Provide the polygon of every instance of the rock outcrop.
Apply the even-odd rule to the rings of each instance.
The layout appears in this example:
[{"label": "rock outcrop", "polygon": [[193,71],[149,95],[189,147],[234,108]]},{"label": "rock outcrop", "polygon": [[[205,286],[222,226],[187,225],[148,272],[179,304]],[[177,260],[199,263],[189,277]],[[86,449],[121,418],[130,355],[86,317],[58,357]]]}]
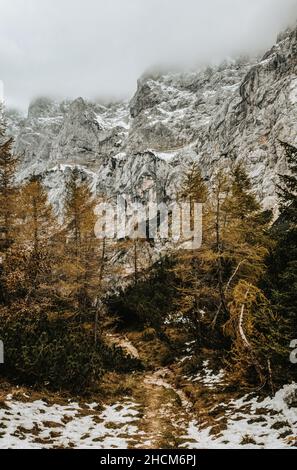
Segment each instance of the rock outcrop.
[{"label": "rock outcrop", "polygon": [[247,167],[259,197],[268,208],[275,205],[275,185],[278,173],[287,170],[279,140],[284,140],[293,144],[297,142],[297,29],[287,31],[280,36],[276,44],[260,59],[248,59],[230,60],[219,66],[207,68],[198,72],[144,75],[139,81],[136,93],[130,102],[114,103],[107,106],[88,102],[80,98],[72,102],[57,103],[44,97],[32,102],[25,120],[15,113],[7,114],[11,132],[16,136],[15,151],[23,157],[19,178],[24,179],[33,173],[42,174],[52,201],[60,208],[65,178],[76,166],[81,172],[82,178],[87,179],[95,192],[112,197],[120,193],[126,193],[143,200],[154,183],[160,199],[172,198],[177,189],[183,173],[189,163],[193,161],[199,162],[206,177],[210,179],[218,166],[227,166],[233,161],[243,161]]}]

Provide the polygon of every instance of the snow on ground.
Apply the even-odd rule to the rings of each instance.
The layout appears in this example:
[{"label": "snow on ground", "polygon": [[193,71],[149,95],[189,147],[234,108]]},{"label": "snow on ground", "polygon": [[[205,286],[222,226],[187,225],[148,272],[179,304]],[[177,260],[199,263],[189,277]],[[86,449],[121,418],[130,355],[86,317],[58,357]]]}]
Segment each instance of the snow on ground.
[{"label": "snow on ground", "polygon": [[[168,379],[173,378],[170,370],[165,368],[143,377],[144,394],[148,400],[141,404],[128,397],[113,404],[101,406],[96,403],[79,403],[70,401],[65,404],[50,404],[43,400],[28,401],[29,397],[25,393],[22,401],[9,394],[4,401],[0,401],[0,449],[15,448],[29,449],[46,448],[77,448],[118,449],[150,447],[159,438],[167,438],[165,423],[171,423],[171,431],[180,442],[179,447],[193,449],[230,448],[288,448],[297,446],[297,384],[286,385],[271,398],[261,399],[253,394],[246,395],[236,399],[221,401],[214,401],[214,406],[205,414],[202,409],[200,415],[196,420],[190,403],[182,392],[173,388]],[[211,379],[208,383],[203,379],[201,383],[210,394],[214,392],[208,387],[219,386],[223,374],[215,375],[205,362],[204,367]],[[180,396],[181,404],[177,407],[174,395],[159,393],[157,389],[172,389]],[[143,428],[143,419],[147,426]]]},{"label": "snow on ground", "polygon": [[[224,384],[225,371],[222,369],[217,372],[213,371],[210,367],[210,363],[209,360],[204,360],[201,369],[196,374],[192,375],[185,375],[183,378],[189,382],[194,383],[199,383],[207,388],[212,389],[216,387],[216,386],[220,386]],[[185,363],[189,361],[193,358],[193,348],[195,344],[195,341],[191,341],[193,342],[186,343],[186,348],[183,353],[187,354],[179,360],[180,364]]]},{"label": "snow on ground", "polygon": [[190,380],[193,382],[199,382],[203,383],[206,387],[211,388],[212,388],[216,385],[222,384],[223,378],[224,380],[224,374],[225,376],[224,370],[221,369],[218,373],[214,373],[214,371],[209,368],[209,361],[207,360],[203,362],[203,367],[202,371],[191,377]]},{"label": "snow on ground", "polygon": [[127,448],[130,440],[139,435],[136,423],[139,411],[136,404],[127,398],[125,401],[104,407],[101,411],[96,410],[97,404],[95,403],[81,407],[78,403],[70,403],[66,405],[49,405],[45,402],[40,400],[27,403],[13,400],[8,396],[5,402],[0,405],[0,448],[52,448],[56,447],[91,448]]},{"label": "snow on ground", "polygon": [[247,395],[237,400],[233,400],[226,404],[220,404],[224,409],[224,414],[227,418],[226,426],[223,425],[219,434],[215,436],[212,431],[212,427],[203,428],[203,425],[199,426],[198,422],[194,420],[189,423],[187,434],[183,437],[188,440],[184,447],[200,449],[207,448],[270,448],[277,449],[288,448],[297,445],[297,384],[285,385],[281,390],[279,390],[273,398],[267,398],[262,401],[258,401],[258,398]]}]

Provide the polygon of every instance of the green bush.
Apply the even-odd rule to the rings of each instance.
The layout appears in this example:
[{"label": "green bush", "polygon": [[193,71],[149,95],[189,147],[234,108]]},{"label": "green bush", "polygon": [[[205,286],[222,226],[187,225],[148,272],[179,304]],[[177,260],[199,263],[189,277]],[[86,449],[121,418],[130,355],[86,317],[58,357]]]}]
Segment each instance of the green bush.
[{"label": "green bush", "polygon": [[147,277],[139,280],[137,284],[130,286],[118,294],[108,299],[107,303],[110,313],[116,315],[120,322],[126,327],[132,326],[135,329],[141,330],[145,327],[153,327],[157,332],[161,330],[168,315],[174,310],[175,306],[176,290],[175,286],[176,278],[173,270],[174,264],[174,259],[164,258],[151,267]]},{"label": "green bush", "polygon": [[1,372],[7,377],[15,381],[30,385],[45,385],[55,390],[64,389],[79,391],[90,385],[94,379],[99,379],[103,371],[103,359],[105,347],[101,341],[95,348],[92,331],[85,330],[83,325],[76,324],[71,321],[50,312],[40,312],[37,307],[21,307],[17,310],[15,305],[13,310],[1,309],[0,337],[4,344],[5,354],[5,363],[1,367]]},{"label": "green bush", "polygon": [[105,370],[123,373],[128,373],[134,371],[139,371],[145,369],[140,359],[135,358],[128,355],[124,353],[124,352],[121,348],[116,346],[112,346],[107,349],[106,348],[102,351],[102,355],[103,363]]}]

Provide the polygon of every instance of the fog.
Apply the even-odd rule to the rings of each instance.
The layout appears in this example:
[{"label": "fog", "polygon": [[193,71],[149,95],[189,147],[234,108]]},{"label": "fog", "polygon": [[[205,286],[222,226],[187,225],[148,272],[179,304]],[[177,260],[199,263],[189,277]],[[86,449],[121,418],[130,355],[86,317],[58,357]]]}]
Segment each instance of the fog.
[{"label": "fog", "polygon": [[131,96],[135,90],[137,80],[141,74],[152,67],[189,69],[198,68],[201,64],[219,62],[229,57],[260,54],[274,43],[279,32],[290,25],[294,25],[297,19],[297,0],[0,0],[0,78],[4,83],[6,105],[25,109],[34,96],[47,95],[59,98],[82,96],[88,98],[118,99]]}]

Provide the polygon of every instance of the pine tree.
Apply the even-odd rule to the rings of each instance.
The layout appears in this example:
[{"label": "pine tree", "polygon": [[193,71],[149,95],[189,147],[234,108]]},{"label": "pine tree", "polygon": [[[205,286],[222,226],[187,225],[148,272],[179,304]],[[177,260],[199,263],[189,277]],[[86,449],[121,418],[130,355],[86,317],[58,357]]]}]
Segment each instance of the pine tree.
[{"label": "pine tree", "polygon": [[268,259],[268,267],[265,279],[265,285],[266,291],[276,311],[281,315],[283,322],[283,340],[288,346],[291,340],[297,338],[297,214],[297,149],[291,145],[286,143],[282,143],[287,161],[288,165],[288,173],[284,175],[280,175],[280,183],[278,188],[280,216],[271,229],[271,234],[276,243]]},{"label": "pine tree", "polygon": [[296,227],[297,219],[297,148],[285,142],[281,142],[282,147],[283,146],[289,170],[289,174],[280,175],[280,183],[278,186],[278,192],[280,204],[280,212],[287,223],[292,228]]}]

